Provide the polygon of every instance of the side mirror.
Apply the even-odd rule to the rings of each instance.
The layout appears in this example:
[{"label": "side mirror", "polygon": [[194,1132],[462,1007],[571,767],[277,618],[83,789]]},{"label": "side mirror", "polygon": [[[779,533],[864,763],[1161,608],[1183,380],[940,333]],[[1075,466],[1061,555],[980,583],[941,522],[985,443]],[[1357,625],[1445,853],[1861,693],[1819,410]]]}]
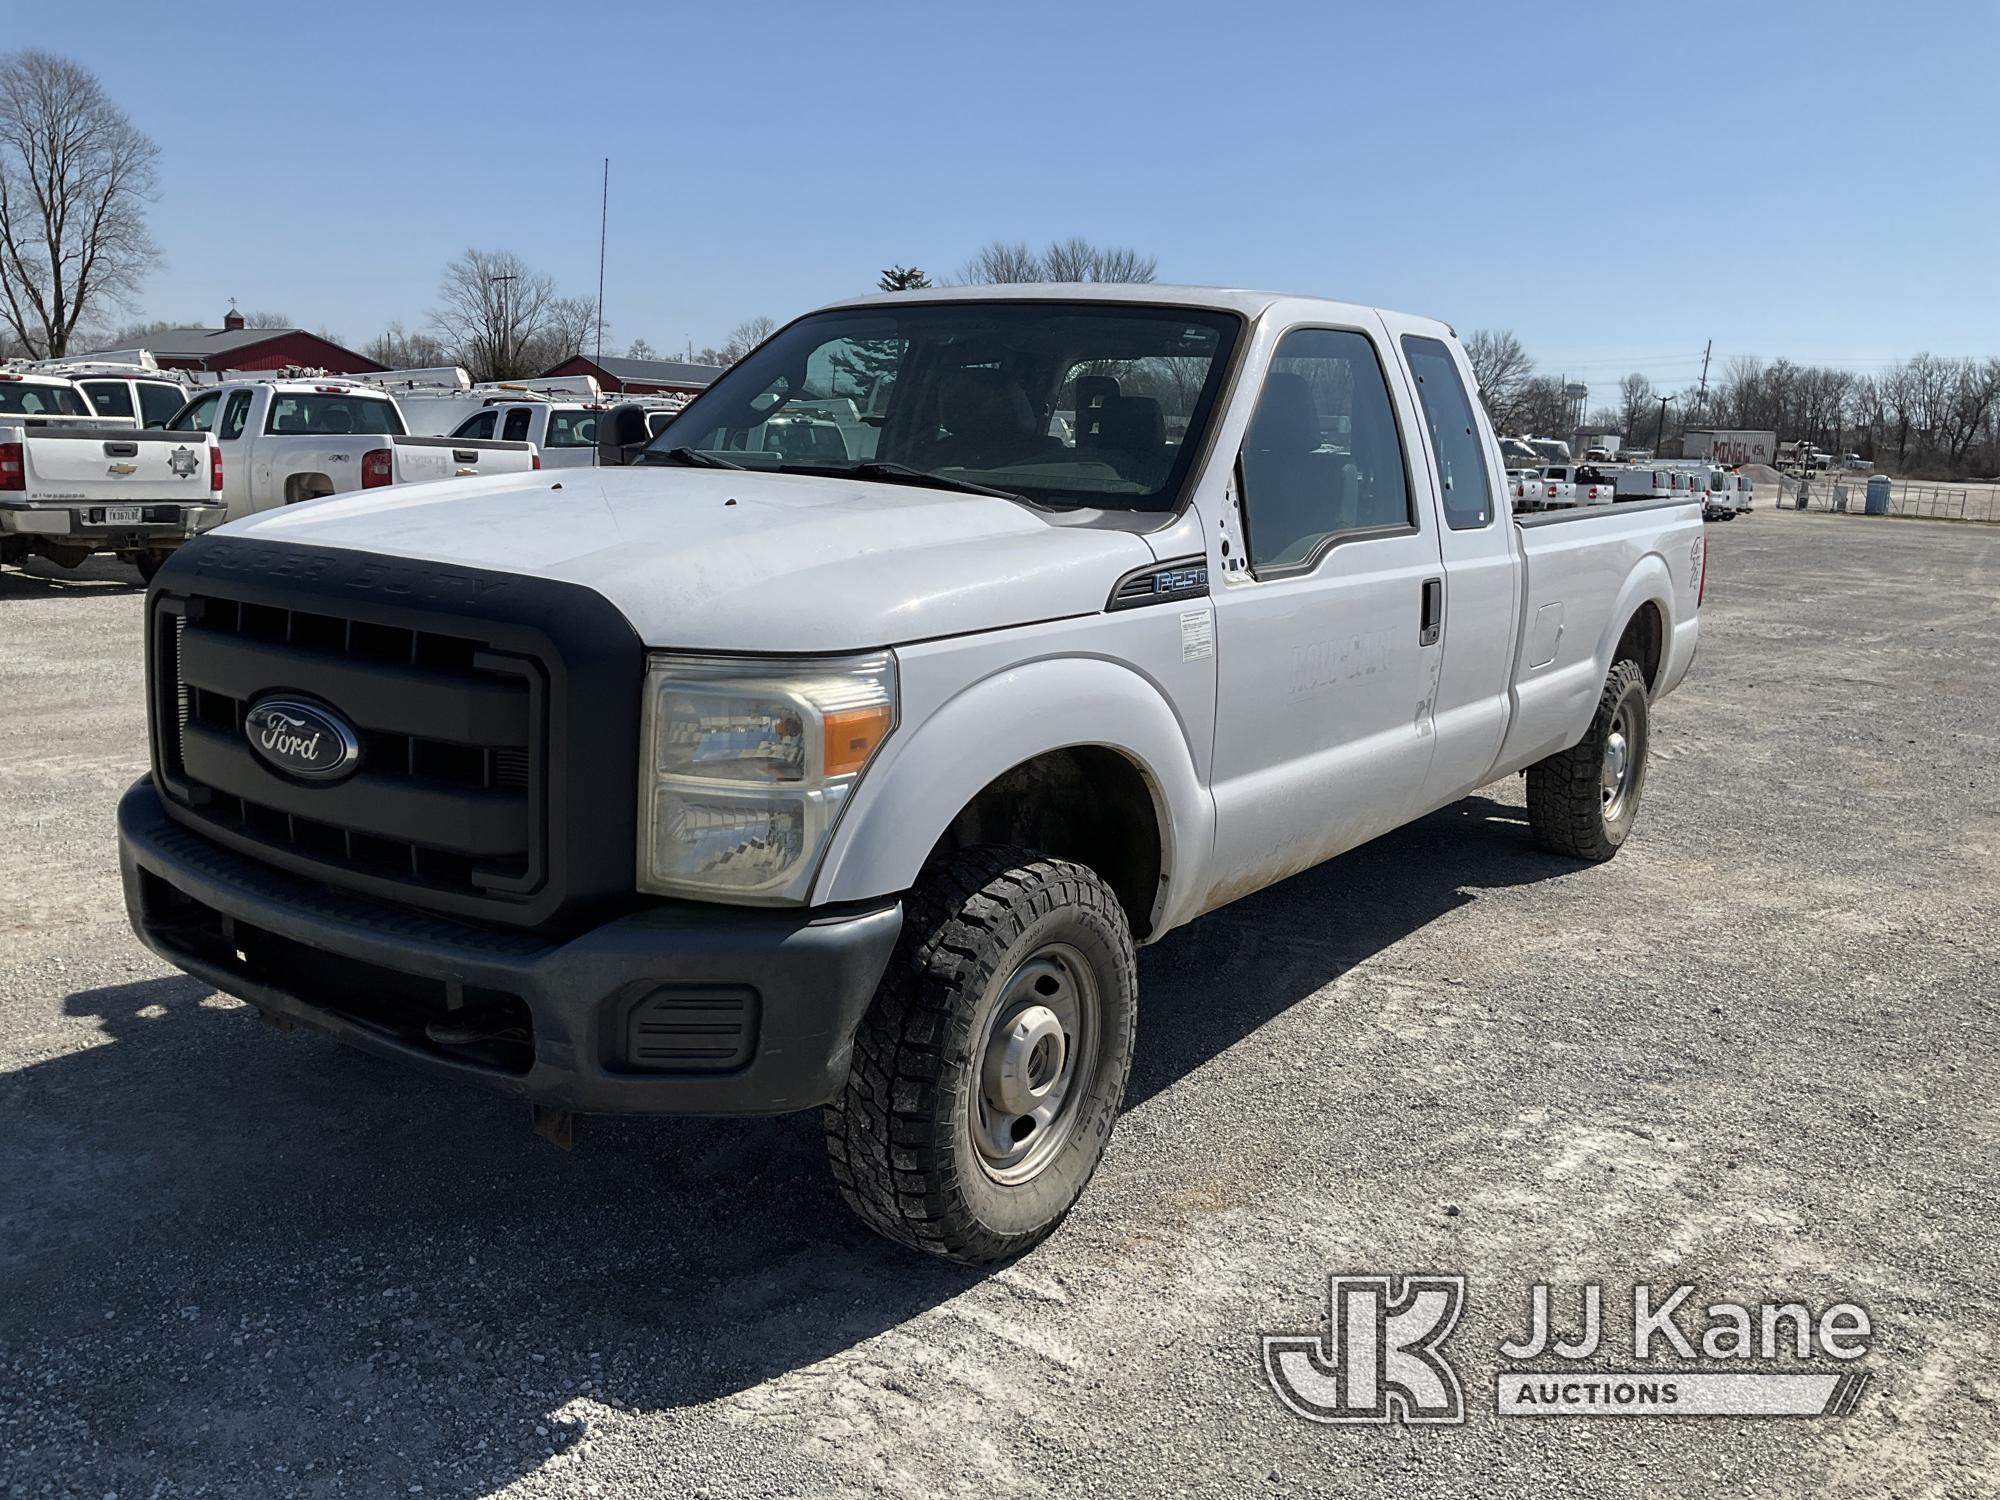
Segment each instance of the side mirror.
[{"label": "side mirror", "polygon": [[634,463],[650,440],[644,409],[636,404],[624,404],[605,412],[597,421],[597,461],[600,466],[625,466]]}]

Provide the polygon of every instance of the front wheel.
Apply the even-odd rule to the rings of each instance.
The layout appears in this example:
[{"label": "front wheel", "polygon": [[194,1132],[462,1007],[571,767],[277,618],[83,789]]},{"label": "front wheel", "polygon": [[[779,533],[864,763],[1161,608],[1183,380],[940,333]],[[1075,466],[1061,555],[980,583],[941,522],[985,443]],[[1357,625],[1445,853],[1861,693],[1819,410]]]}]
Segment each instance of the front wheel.
[{"label": "front wheel", "polygon": [[1526,791],[1531,827],[1537,843],[1547,851],[1596,862],[1611,859],[1630,833],[1643,792],[1649,740],[1649,702],[1645,679],[1636,663],[1624,658],[1613,664],[1589,730],[1578,744],[1528,768]]},{"label": "front wheel", "polygon": [[1019,848],[979,847],[946,856],[931,865],[909,897],[895,955],[856,1037],[848,1085],[824,1115],[831,1170],[846,1200],[861,1219],[892,1240],[962,1263],[987,1264],[1022,1253],[1048,1235],[1076,1202],[1102,1156],[1123,1101],[1136,1031],[1136,965],[1129,925],[1115,895],[1089,868]]}]

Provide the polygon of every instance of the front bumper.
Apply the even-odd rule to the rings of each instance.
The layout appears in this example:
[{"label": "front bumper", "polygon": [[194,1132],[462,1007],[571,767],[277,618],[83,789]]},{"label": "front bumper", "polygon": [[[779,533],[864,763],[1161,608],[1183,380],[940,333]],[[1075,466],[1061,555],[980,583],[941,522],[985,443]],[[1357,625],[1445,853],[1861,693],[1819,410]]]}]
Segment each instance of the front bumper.
[{"label": "front bumper", "polygon": [[[217,504],[151,503],[136,500],[128,505],[0,505],[0,534],[38,537],[53,544],[87,544],[95,550],[151,550],[178,545],[224,521],[227,507]],[[142,519],[135,521],[111,521],[112,512],[137,509]]]},{"label": "front bumper", "polygon": [[307,1025],[362,1048],[437,1071],[478,1078],[540,1105],[593,1113],[769,1114],[826,1104],[844,1085],[853,1037],[901,930],[899,901],[828,911],[775,911],[667,902],[561,941],[473,926],[334,892],[244,859],[171,820],[149,777],[128,789],[117,810],[127,914],[142,942],[169,962],[274,1016]]}]

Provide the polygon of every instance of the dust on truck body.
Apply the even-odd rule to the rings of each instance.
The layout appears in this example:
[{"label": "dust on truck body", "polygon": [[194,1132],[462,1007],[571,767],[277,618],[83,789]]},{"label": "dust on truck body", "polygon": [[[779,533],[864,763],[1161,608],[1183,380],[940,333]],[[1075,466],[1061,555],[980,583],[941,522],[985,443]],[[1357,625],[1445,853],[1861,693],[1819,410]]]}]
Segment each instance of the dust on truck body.
[{"label": "dust on truck body", "polygon": [[[653,437],[634,407],[602,414],[598,467],[422,484],[290,506],[233,523],[183,549],[162,570],[147,601],[153,768],[119,808],[125,898],[141,938],[172,962],[270,1014],[421,1068],[511,1091],[558,1137],[580,1112],[747,1114],[822,1108],[832,1174],[853,1210],[892,1240],[971,1263],[1013,1256],[1052,1231],[1095,1171],[1120,1110],[1141,1009],[1135,947],[1520,770],[1535,839],[1575,859],[1609,859],[1630,834],[1644,791],[1654,707],[1693,662],[1706,553],[1699,510],[1682,496],[1513,516],[1497,443],[1452,330],[1431,319],[1269,293],[1150,287],[912,292],[823,308],[777,331]],[[769,425],[867,394],[867,417],[826,446],[767,441]]]}]

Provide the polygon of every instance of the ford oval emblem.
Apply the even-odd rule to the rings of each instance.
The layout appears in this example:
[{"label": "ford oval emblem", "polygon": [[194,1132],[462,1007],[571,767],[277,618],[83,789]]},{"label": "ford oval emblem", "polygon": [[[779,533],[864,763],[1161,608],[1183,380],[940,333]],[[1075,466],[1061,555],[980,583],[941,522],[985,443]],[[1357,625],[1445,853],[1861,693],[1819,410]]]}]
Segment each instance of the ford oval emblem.
[{"label": "ford oval emblem", "polygon": [[354,729],[327,708],[295,699],[268,698],[255,703],[245,716],[244,729],[253,752],[269,766],[287,775],[312,780],[333,780],[350,774],[357,766],[361,749]]}]

